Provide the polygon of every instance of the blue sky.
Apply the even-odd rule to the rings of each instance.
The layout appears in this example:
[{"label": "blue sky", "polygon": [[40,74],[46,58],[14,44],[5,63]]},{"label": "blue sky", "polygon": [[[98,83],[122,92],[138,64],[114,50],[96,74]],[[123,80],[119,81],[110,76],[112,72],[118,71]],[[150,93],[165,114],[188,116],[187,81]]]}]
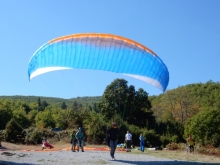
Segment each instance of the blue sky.
[{"label": "blue sky", "polygon": [[144,45],[152,50],[161,58],[168,68],[170,75],[170,81],[167,89],[174,89],[178,87],[193,83],[204,83],[210,80],[218,83],[220,79],[220,0],[214,0],[210,1],[204,0],[138,0],[83,0],[64,0],[60,1],[48,0],[43,1],[35,0],[21,0],[17,1],[7,0],[0,0],[0,73],[1,77],[0,86],[0,95],[13,96],[11,95],[40,96],[66,98],[70,98],[86,96],[100,96],[106,87],[116,78],[123,78],[127,80],[129,85],[134,85],[136,90],[141,87],[151,95],[159,95],[163,92],[153,86],[137,80],[121,75],[100,71],[71,70],[51,72],[33,78],[29,83],[27,71],[28,63],[31,57],[36,50],[45,43],[52,39],[66,35],[80,33],[107,33],[122,36],[131,39]]}]

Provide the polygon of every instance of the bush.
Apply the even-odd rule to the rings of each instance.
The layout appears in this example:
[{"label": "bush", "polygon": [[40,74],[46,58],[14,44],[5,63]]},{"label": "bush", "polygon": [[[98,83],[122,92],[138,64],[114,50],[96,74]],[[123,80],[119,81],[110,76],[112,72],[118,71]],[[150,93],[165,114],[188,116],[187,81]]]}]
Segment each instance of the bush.
[{"label": "bush", "polygon": [[207,145],[211,145],[217,147],[219,146],[220,142],[220,138],[218,132],[220,132],[220,126],[219,128],[220,122],[220,111],[217,109],[205,108],[196,115],[186,121],[184,133],[186,138],[189,135],[187,134],[192,134],[195,141],[207,146]]},{"label": "bush", "polygon": [[41,131],[35,128],[29,128],[31,129],[27,130],[27,133],[25,139],[25,143],[28,144],[38,144],[42,142],[42,138],[43,136]]},{"label": "bush", "polygon": [[169,137],[162,135],[161,137],[160,135],[160,140],[162,144],[163,147],[164,145],[164,147],[171,142]]},{"label": "bush", "polygon": [[6,140],[5,139],[4,134],[4,130],[0,130],[0,141]]},{"label": "bush", "polygon": [[211,145],[206,145],[208,146],[201,146],[197,149],[197,153],[198,152],[202,154],[215,156],[220,157],[220,148],[215,148],[215,147]]},{"label": "bush", "polygon": [[6,127],[5,132],[4,136],[5,134],[5,140],[8,142],[15,142],[13,143],[19,142],[23,142],[23,136],[22,132],[23,134],[23,130],[17,123],[14,119],[12,119],[7,123]]},{"label": "bush", "polygon": [[178,135],[172,135],[174,136],[165,135],[167,136],[163,135],[161,137],[160,135],[160,140],[163,146],[165,146],[169,144],[170,143],[179,143],[180,141]]},{"label": "bush", "polygon": [[166,148],[169,150],[176,150],[180,149],[179,145],[176,143],[168,143],[170,144],[166,145]]},{"label": "bush", "polygon": [[178,143],[180,141],[178,136],[177,135],[173,135],[171,138],[172,142]]},{"label": "bush", "polygon": [[25,143],[28,144],[38,144],[42,143],[43,136],[44,137],[45,137],[50,141],[48,142],[53,143],[61,140],[65,142],[69,142],[69,135],[67,131],[55,132],[51,131],[48,129],[40,129],[32,127],[33,128],[29,128],[25,130],[26,132]]},{"label": "bush", "polygon": [[156,134],[154,130],[145,130],[143,134],[146,140],[146,144],[150,146],[148,147],[154,146],[152,147],[156,146],[160,146],[161,144],[160,137]]}]

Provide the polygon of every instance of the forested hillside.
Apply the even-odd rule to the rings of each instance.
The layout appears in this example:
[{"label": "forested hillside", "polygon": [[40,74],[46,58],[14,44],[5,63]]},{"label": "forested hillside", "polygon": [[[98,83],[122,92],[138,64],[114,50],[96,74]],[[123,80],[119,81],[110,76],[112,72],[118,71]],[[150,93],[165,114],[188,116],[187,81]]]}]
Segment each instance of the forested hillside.
[{"label": "forested hillside", "polygon": [[188,85],[179,87],[175,89],[166,91],[165,93],[158,96],[153,96],[149,97],[151,101],[153,110],[157,120],[160,121],[172,120],[174,119],[184,124],[188,118],[190,118],[195,115],[199,112],[204,109],[219,109],[220,107],[220,82],[215,82],[209,81],[205,84],[201,83],[190,84]]},{"label": "forested hillside", "polygon": [[75,101],[83,106],[93,106],[95,102],[96,103],[97,103],[101,101],[101,96],[93,97],[80,97],[68,99],[58,98],[51,97],[35,96],[20,96],[16,95],[18,96],[0,96],[0,100],[1,99],[11,100],[16,102],[17,101],[25,101],[25,103],[32,103],[36,102],[37,103],[39,99],[43,102],[45,102],[51,105],[56,105],[57,107],[61,107],[61,106],[65,101],[65,103],[67,106],[68,107],[72,107]]},{"label": "forested hillside", "polygon": [[202,145],[206,145],[210,144],[216,146],[220,146],[220,135],[219,137],[220,131],[220,83],[218,82],[209,81],[205,83],[197,83],[179,87],[175,89],[166,92],[158,96],[151,96],[150,100],[152,104],[152,110],[155,116],[158,123],[165,123],[166,126],[168,122],[169,123],[178,122],[184,126],[184,138],[191,134],[193,135],[197,142],[201,143]]}]

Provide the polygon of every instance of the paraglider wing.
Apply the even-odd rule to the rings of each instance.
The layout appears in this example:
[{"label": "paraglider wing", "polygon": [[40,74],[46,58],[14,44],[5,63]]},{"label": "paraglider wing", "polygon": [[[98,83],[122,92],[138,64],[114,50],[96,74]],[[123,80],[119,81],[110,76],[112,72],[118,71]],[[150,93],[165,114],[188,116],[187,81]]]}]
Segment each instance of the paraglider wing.
[{"label": "paraglider wing", "polygon": [[158,56],[152,51],[146,47],[136,42],[129,39],[118,36],[107,34],[100,34],[92,33],[90,34],[77,34],[65,36],[52,40],[45,44],[36,51],[32,57],[29,62],[28,68],[28,72],[29,80],[34,77],[41,74],[48,72],[57,70],[70,69],[87,69],[108,71],[123,74],[146,82],[151,84],[164,91],[166,90],[169,80],[169,74],[168,70],[166,66]]}]

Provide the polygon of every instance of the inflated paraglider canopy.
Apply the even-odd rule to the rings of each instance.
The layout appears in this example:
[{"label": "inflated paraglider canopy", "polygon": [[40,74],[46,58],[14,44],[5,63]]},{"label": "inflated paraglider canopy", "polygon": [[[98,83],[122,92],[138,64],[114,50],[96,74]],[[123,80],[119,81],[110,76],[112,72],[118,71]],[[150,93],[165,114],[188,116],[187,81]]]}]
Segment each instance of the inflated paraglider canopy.
[{"label": "inflated paraglider canopy", "polygon": [[108,34],[101,34],[92,33],[88,34],[76,34],[60,37],[52,40],[48,42],[39,48],[34,54],[31,58],[28,67],[28,72],[29,80],[34,77],[44,73],[57,70],[72,69],[87,69],[108,71],[123,74],[146,82],[151,84],[164,91],[166,90],[169,80],[169,74],[168,70],[166,66],[162,61],[153,51],[142,45],[136,42],[126,38],[114,35]]}]

